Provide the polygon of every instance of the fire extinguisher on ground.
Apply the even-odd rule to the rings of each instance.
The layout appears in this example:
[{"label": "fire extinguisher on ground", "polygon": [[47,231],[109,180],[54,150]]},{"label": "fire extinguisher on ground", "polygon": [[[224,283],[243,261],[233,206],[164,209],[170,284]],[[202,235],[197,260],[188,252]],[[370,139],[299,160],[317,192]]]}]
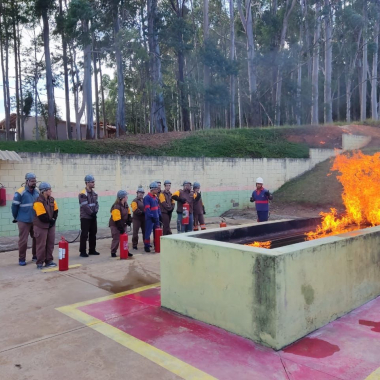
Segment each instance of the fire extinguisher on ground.
[{"label": "fire extinguisher on ground", "polygon": [[221,228],[227,227],[227,225],[225,220],[222,216],[221,218],[220,227]]},{"label": "fire extinguisher on ground", "polygon": [[6,190],[4,186],[0,183],[0,206],[6,206]]},{"label": "fire extinguisher on ground", "polygon": [[156,253],[160,253],[160,239],[162,235],[163,237],[163,230],[160,225],[159,227],[155,228],[154,232],[155,252]]},{"label": "fire extinguisher on ground", "polygon": [[128,259],[129,255],[128,257],[129,252],[128,235],[126,231],[125,233],[120,235],[120,260],[127,259]]},{"label": "fire extinguisher on ground", "polygon": [[69,254],[69,245],[68,243],[62,235],[61,240],[59,243],[59,271],[64,271],[68,270]]},{"label": "fire extinguisher on ground", "polygon": [[183,206],[182,221],[182,225],[188,225],[189,223],[190,205],[188,203],[184,203]]}]

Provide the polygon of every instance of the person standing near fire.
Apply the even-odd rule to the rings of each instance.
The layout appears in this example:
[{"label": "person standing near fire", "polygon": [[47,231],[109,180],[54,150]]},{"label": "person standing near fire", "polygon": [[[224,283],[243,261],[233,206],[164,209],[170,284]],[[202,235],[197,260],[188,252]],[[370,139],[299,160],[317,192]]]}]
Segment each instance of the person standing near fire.
[{"label": "person standing near fire", "polygon": [[140,228],[142,233],[143,239],[144,241],[145,231],[145,219],[144,204],[143,200],[145,192],[143,188],[139,187],[136,192],[137,196],[132,202],[131,206],[133,213],[132,219],[133,227],[133,234],[132,241],[133,249],[137,251],[138,239],[138,235]]},{"label": "person standing near fire", "polygon": [[55,225],[58,215],[58,207],[56,201],[51,195],[51,185],[46,182],[42,182],[39,186],[40,194],[33,206],[33,208],[35,215],[33,222],[34,235],[36,240],[37,269],[42,269],[45,262],[45,267],[55,267],[58,265],[53,262],[53,255],[55,239]]},{"label": "person standing near fire", "polygon": [[33,173],[27,173],[25,176],[25,185],[17,190],[14,195],[11,208],[13,219],[13,223],[17,223],[19,231],[19,239],[18,243],[19,253],[19,266],[26,266],[26,255],[28,238],[29,234],[32,238],[32,261],[37,261],[36,252],[36,241],[33,232],[33,220],[34,216],[33,205],[40,193],[36,189],[36,175]]},{"label": "person standing near fire", "polygon": [[273,196],[268,189],[263,188],[263,180],[260,176],[256,180],[256,190],[254,190],[250,199],[250,202],[255,202],[258,220],[257,218],[257,222],[263,222],[268,221],[269,215],[269,200],[273,200]]},{"label": "person standing near fire", "polygon": [[[177,203],[177,229],[179,233],[187,232],[191,232],[193,229],[193,212],[194,200],[198,200],[200,196],[199,194],[194,192],[191,188],[191,182],[187,180],[183,182],[183,189],[177,191],[173,193],[172,197]],[[183,206],[185,203],[189,203],[189,224],[182,224],[183,212]]]},{"label": "person standing near fire", "polygon": [[193,210],[194,224],[194,231],[198,231],[199,229],[199,224],[201,229],[202,230],[206,230],[205,222],[204,218],[204,214],[206,214],[204,205],[201,196],[200,187],[200,183],[198,182],[194,182],[193,187],[193,189],[194,193],[199,195],[199,196],[196,201],[195,199],[194,202]]},{"label": "person standing near fire", "polygon": [[[116,200],[112,206],[110,210],[111,216],[109,222],[109,226],[111,230],[112,239],[111,248],[111,257],[117,257],[116,253],[119,247],[120,235],[125,234],[126,232],[126,226],[131,226],[132,220],[131,212],[127,202],[128,198],[127,191],[123,190],[119,190],[117,194]],[[132,258],[133,254],[129,252],[128,256]]]},{"label": "person standing near fire", "polygon": [[159,203],[157,196],[158,190],[159,190],[158,186],[156,182],[152,182],[150,185],[150,192],[145,196],[143,201],[144,205],[145,217],[145,229],[144,244],[144,248],[145,252],[150,252],[150,238],[152,231],[159,227],[159,218],[161,214]]},{"label": "person standing near fire", "polygon": [[174,209],[175,202],[172,198],[172,194],[170,190],[171,186],[171,182],[168,180],[164,180],[164,190],[158,194],[161,212],[161,218],[163,226],[163,235],[171,235],[172,233],[170,228],[170,224],[172,216],[172,213]]},{"label": "person standing near fire", "polygon": [[[98,198],[98,194],[94,191],[95,185],[95,179],[93,175],[85,175],[85,189],[80,192],[79,196],[81,229],[80,244],[79,250],[80,252],[80,257],[87,257],[90,255],[100,255],[96,250],[97,218],[97,214],[99,209]],[[89,240],[89,251],[87,255],[86,251],[86,247],[87,237]]]}]

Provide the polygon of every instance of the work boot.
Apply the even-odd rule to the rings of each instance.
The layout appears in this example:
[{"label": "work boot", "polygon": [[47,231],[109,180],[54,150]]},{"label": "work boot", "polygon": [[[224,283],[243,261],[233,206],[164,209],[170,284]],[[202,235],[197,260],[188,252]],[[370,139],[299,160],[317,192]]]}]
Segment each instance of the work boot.
[{"label": "work boot", "polygon": [[194,227],[193,231],[198,231],[198,227]]},{"label": "work boot", "polygon": [[144,249],[145,252],[150,253],[151,252],[150,247],[151,246],[145,246]]},{"label": "work boot", "polygon": [[96,251],[91,251],[90,250],[89,255],[100,255],[100,253],[95,250]]},{"label": "work boot", "polygon": [[133,246],[133,249],[136,250],[138,249],[137,246]]},{"label": "work boot", "polygon": [[37,269],[39,270],[43,269],[43,265],[41,264],[37,264]]},{"label": "work boot", "polygon": [[26,261],[19,260],[19,265],[22,266],[26,266],[26,264],[27,266]]},{"label": "work boot", "polygon": [[111,251],[111,257],[117,257],[116,253],[112,253]]},{"label": "work boot", "polygon": [[36,262],[37,261],[37,257],[35,256],[32,257],[32,262]]},{"label": "work boot", "polygon": [[128,257],[133,257],[133,254],[130,252],[128,252]]},{"label": "work boot", "polygon": [[89,257],[89,255],[85,252],[81,252],[80,255],[80,257]]},{"label": "work boot", "polygon": [[49,261],[51,262],[45,263],[45,267],[57,267],[57,264],[52,261]]}]

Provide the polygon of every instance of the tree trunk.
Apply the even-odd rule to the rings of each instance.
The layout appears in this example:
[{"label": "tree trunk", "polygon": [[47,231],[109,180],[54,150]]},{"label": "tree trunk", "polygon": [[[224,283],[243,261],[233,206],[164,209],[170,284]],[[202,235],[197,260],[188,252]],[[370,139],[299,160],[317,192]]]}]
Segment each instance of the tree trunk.
[{"label": "tree trunk", "polygon": [[282,56],[285,44],[285,40],[287,31],[289,17],[294,7],[296,0],[292,0],[292,2],[289,11],[288,6],[289,0],[287,0],[286,5],[286,12],[284,16],[282,29],[281,33],[279,54],[280,52],[280,62],[278,68],[277,76],[276,95],[276,102],[275,106],[276,114],[276,125],[280,125],[281,119],[281,101],[282,79],[282,61],[283,57]]},{"label": "tree trunk", "polygon": [[106,121],[105,108],[105,100],[103,83],[101,59],[99,59],[99,69],[100,79],[100,83],[102,98],[102,105],[103,123],[103,136],[106,137],[107,137]]},{"label": "tree trunk", "polygon": [[325,16],[325,72],[324,95],[324,123],[332,123],[332,98],[331,91],[332,69],[332,26],[331,9],[330,0],[325,0],[325,9],[329,10]]},{"label": "tree trunk", "polygon": [[16,100],[16,119],[17,129],[18,141],[22,140],[21,129],[20,117],[21,117],[20,107],[19,90],[19,78],[18,57],[18,47],[16,29],[16,22],[17,21],[13,20],[13,36],[14,50],[15,78]]},{"label": "tree trunk", "polygon": [[33,25],[34,41],[34,52],[35,68],[34,89],[34,96],[35,116],[35,130],[36,128],[35,136],[37,141],[38,141],[40,137],[39,133],[38,116],[38,91],[37,87],[38,83],[38,71],[37,50],[37,40],[35,30],[36,32],[35,24]]},{"label": "tree trunk", "polygon": [[311,124],[318,125],[319,123],[319,111],[318,107],[319,95],[318,83],[319,75],[319,52],[320,28],[321,20],[320,22],[321,12],[321,7],[320,0],[317,0],[316,3],[315,19],[314,42],[313,62],[312,81],[312,97],[311,120]]},{"label": "tree trunk", "polygon": [[48,139],[53,140],[57,140],[54,113],[55,105],[53,89],[53,82],[51,62],[50,51],[49,23],[48,14],[47,8],[42,11],[43,29],[44,53],[45,57],[46,75],[46,84],[48,107],[48,116],[47,135]]},{"label": "tree trunk", "polygon": [[351,85],[352,81],[350,77],[349,76],[346,80],[346,122],[349,123],[351,122]]},{"label": "tree trunk", "polygon": [[21,39],[19,27],[19,22],[17,25],[17,34],[18,54],[18,62],[19,68],[18,66],[19,74],[19,79],[20,99],[20,111],[21,135],[21,139],[25,141],[25,131],[24,127],[25,117],[23,113],[24,101],[23,95],[22,78],[21,54]]},{"label": "tree trunk", "polygon": [[[234,21],[235,23],[234,16],[234,5],[233,0],[229,0],[230,20],[230,60],[232,65],[235,60],[235,34]],[[234,130],[236,124],[235,119],[235,82],[236,77],[233,73],[230,77],[230,128]]]},{"label": "tree trunk", "polygon": [[241,129],[243,125],[243,112],[242,107],[241,90],[240,80],[239,75],[237,79],[238,91],[238,102],[239,120],[239,128]]},{"label": "tree trunk", "polygon": [[100,139],[100,120],[99,99],[98,79],[97,58],[97,53],[93,51],[93,58],[94,74],[95,94],[95,104],[96,124],[96,131],[97,139]]},{"label": "tree trunk", "polygon": [[117,10],[114,14],[114,29],[115,47],[116,65],[117,69],[118,95],[117,107],[116,124],[116,136],[118,137],[126,134],[125,111],[125,104],[124,73],[124,69],[122,57],[120,35],[119,36],[120,28],[120,22]]},{"label": "tree trunk", "polygon": [[360,116],[360,120],[363,121],[366,119],[367,115],[366,116],[367,96],[367,80],[368,60],[367,49],[368,45],[367,34],[367,22],[368,24],[367,9],[366,3],[364,0],[363,5],[364,26],[363,35],[363,49],[362,64],[361,87],[361,93]]},{"label": "tree trunk", "polygon": [[375,44],[373,55],[372,69],[371,88],[371,116],[373,120],[378,120],[378,116],[377,93],[378,71],[378,52],[379,44],[378,46],[380,28],[380,24],[379,15],[378,16],[375,23],[374,30],[374,46]]},{"label": "tree trunk", "polygon": [[[70,112],[69,81],[68,65],[67,52],[67,44],[65,36],[63,30],[61,34],[62,44],[63,58],[64,78],[65,100],[65,105],[66,111],[65,109],[66,121],[66,130],[67,138],[71,140],[72,138],[71,125],[70,116]],[[63,13],[62,0],[59,0],[59,12],[61,17],[63,17]]]},{"label": "tree trunk", "polygon": [[187,104],[187,99],[184,78],[184,55],[182,51],[178,51],[178,82],[180,93],[180,105],[182,117],[183,131],[190,131],[190,123],[189,110]]},{"label": "tree trunk", "polygon": [[[204,100],[204,104],[203,125],[204,129],[211,129],[210,107],[210,103],[207,99],[206,93],[209,88],[211,84],[211,78],[210,67],[204,64],[204,72],[203,81],[205,96]],[[209,0],[203,0],[203,19],[204,47],[209,38]]]}]

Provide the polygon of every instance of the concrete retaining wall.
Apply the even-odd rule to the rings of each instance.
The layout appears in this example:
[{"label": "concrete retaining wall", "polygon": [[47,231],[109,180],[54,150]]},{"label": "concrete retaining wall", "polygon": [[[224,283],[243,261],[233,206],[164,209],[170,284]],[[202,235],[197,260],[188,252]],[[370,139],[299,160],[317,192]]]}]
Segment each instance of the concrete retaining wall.
[{"label": "concrete retaining wall", "polygon": [[7,189],[7,205],[0,208],[0,236],[11,236],[17,234],[17,227],[13,224],[10,209],[13,195],[24,180],[25,173],[30,171],[36,173],[38,181],[47,181],[52,185],[53,195],[57,200],[60,211],[57,224],[58,230],[79,229],[79,215],[78,194],[84,187],[84,178],[86,174],[94,174],[96,178],[96,190],[100,196],[100,209],[98,217],[99,226],[107,227],[110,208],[119,189],[126,189],[130,194],[129,201],[133,199],[138,186],[142,185],[147,191],[149,183],[157,179],[171,179],[173,191],[181,187],[183,180],[197,181],[201,183],[202,194],[208,216],[218,216],[230,209],[252,207],[249,198],[255,184],[255,179],[259,176],[264,178],[266,188],[274,191],[287,181],[311,169],[318,163],[336,154],[335,150],[311,149],[309,159],[221,159],[199,158],[157,157],[104,155],[44,154],[20,153],[23,163],[0,161],[0,181]]},{"label": "concrete retaining wall", "polygon": [[371,141],[371,137],[370,136],[366,136],[347,134],[343,134],[342,137],[342,146],[343,150],[350,150],[359,149],[365,146]]},{"label": "concrete retaining wall", "polygon": [[[211,231],[181,235],[174,235],[162,238],[161,249],[161,298],[163,306],[188,316],[222,328],[276,349],[286,346],[309,333],[374,298],[380,294],[380,226],[288,246],[271,250],[211,240],[200,239],[196,237]],[[225,231],[243,228],[248,226],[229,227]],[[273,223],[286,223],[282,221],[265,223],[269,225]]]}]

